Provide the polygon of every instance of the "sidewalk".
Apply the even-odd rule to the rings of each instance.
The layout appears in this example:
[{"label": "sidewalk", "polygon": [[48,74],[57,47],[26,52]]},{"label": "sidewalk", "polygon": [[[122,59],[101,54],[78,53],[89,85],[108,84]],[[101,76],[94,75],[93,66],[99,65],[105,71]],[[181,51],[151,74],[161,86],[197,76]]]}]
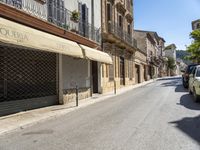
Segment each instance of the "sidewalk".
[{"label": "sidewalk", "polygon": [[103,101],[109,98],[119,95],[135,88],[140,87],[153,82],[154,81],[156,81],[156,79],[154,79],[143,83],[127,87],[117,90],[117,94],[115,96],[114,91],[109,93],[103,94],[96,94],[91,97],[84,100],[80,100],[79,102],[79,106],[77,107],[75,107],[75,102],[64,105],[59,105],[47,107],[39,109],[32,110],[18,113],[17,114],[1,117],[0,118],[0,135],[8,133],[14,131],[22,129],[47,120],[59,117],[59,116],[64,115],[70,112],[75,111],[79,109],[98,102]]}]

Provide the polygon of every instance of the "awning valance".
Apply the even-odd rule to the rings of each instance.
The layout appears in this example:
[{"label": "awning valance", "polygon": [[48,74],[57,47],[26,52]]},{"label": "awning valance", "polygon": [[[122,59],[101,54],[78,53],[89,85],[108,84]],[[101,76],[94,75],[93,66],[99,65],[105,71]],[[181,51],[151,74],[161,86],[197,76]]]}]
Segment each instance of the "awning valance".
[{"label": "awning valance", "polygon": [[88,59],[104,63],[108,64],[112,64],[113,63],[112,59],[107,53],[94,49],[91,48],[80,44],[80,48],[81,47],[83,51],[83,55]]},{"label": "awning valance", "polygon": [[40,50],[52,52],[64,54],[70,56],[81,58],[85,58],[83,56],[82,50],[79,45],[75,42],[70,41],[66,39],[55,36],[38,30],[19,24],[0,17],[0,42],[17,45]]}]

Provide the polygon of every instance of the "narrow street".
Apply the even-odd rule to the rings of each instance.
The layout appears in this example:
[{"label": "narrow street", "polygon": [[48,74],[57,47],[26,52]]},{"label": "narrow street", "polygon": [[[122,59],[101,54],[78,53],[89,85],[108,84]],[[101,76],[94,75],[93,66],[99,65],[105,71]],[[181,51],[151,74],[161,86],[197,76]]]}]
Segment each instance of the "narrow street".
[{"label": "narrow street", "polygon": [[200,104],[193,102],[192,98],[185,89],[181,86],[181,78],[175,78],[171,79],[166,79],[155,81],[155,82],[133,90],[123,94],[78,110],[67,114],[64,116],[41,123],[35,125],[6,135],[0,136],[0,150],[200,150],[200,118],[199,114],[200,108]]}]

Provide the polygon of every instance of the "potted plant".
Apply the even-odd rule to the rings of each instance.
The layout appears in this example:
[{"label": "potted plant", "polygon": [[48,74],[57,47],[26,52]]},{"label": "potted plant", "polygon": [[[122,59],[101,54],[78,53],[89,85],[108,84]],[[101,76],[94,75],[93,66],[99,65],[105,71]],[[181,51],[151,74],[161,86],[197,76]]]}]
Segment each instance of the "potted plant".
[{"label": "potted plant", "polygon": [[76,10],[74,10],[71,15],[71,20],[77,23],[79,21],[80,17],[79,11],[78,13]]}]

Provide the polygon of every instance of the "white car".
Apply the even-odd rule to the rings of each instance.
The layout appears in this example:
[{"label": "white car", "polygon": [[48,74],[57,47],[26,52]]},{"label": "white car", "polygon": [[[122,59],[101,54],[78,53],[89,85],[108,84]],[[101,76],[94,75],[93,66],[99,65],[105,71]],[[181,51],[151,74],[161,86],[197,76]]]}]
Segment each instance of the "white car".
[{"label": "white car", "polygon": [[196,102],[200,101],[200,65],[199,65],[195,67],[189,77],[189,90],[190,94],[193,94],[194,96],[194,101]]}]

